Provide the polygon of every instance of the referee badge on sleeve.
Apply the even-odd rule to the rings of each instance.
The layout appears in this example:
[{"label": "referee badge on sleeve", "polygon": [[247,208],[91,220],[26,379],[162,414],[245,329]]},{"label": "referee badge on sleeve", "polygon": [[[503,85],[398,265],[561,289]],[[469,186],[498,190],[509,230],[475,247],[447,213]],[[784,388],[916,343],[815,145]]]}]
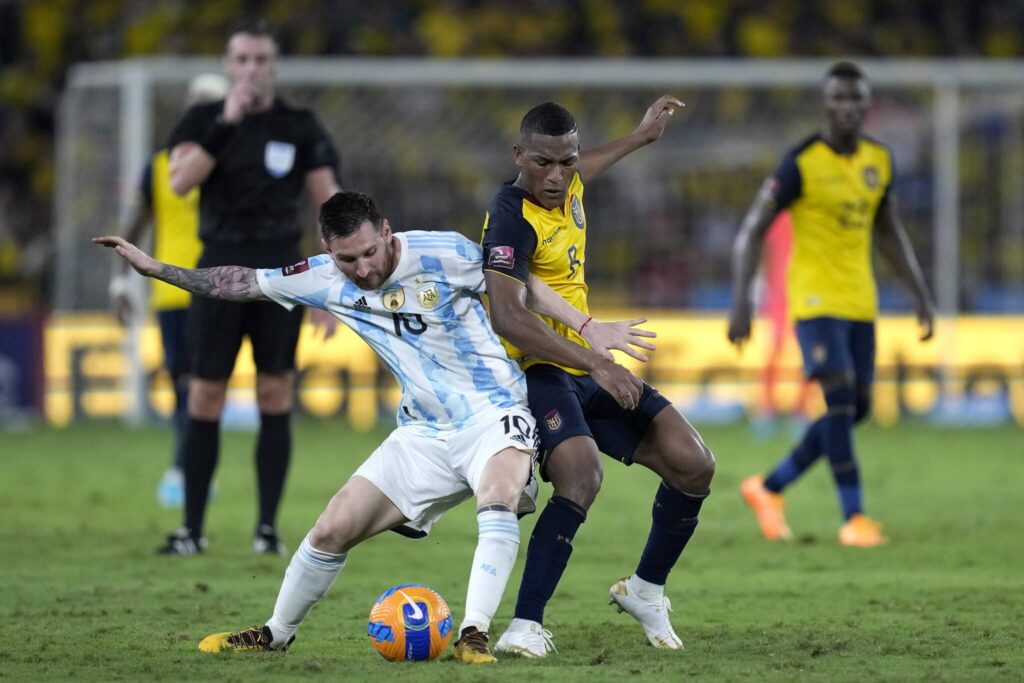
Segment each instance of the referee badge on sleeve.
[{"label": "referee badge on sleeve", "polygon": [[266,169],[271,176],[275,178],[281,178],[288,174],[292,169],[294,164],[296,149],[295,145],[290,143],[271,140],[267,142],[265,149],[264,160]]}]

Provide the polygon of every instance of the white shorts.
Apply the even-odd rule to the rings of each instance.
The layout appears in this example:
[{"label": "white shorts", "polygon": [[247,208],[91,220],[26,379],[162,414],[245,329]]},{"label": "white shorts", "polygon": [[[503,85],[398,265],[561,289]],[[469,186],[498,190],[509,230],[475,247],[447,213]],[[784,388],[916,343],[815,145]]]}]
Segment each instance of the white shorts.
[{"label": "white shorts", "polygon": [[485,466],[490,458],[506,448],[515,448],[535,457],[537,432],[534,419],[526,405],[506,409],[493,408],[481,412],[468,424],[457,430],[427,431],[416,425],[401,426],[391,433],[354,474],[370,481],[393,503],[409,521],[405,526],[426,535],[431,527],[446,511],[470,497],[477,488]]}]

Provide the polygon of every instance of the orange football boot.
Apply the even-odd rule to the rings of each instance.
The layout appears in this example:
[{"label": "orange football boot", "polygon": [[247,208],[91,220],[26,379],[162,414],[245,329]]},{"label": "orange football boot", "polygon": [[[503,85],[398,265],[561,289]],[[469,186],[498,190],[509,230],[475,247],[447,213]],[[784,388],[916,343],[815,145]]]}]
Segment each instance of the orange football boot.
[{"label": "orange football boot", "polygon": [[784,514],[785,505],[781,495],[767,490],[764,486],[762,476],[750,476],[743,481],[740,488],[742,495],[757,517],[762,533],[767,540],[788,540],[792,538],[792,534],[785,521]]},{"label": "orange football boot", "polygon": [[857,514],[852,516],[841,528],[839,532],[839,540],[842,545],[852,547],[874,547],[886,544],[889,540],[881,534],[882,525],[862,514]]}]

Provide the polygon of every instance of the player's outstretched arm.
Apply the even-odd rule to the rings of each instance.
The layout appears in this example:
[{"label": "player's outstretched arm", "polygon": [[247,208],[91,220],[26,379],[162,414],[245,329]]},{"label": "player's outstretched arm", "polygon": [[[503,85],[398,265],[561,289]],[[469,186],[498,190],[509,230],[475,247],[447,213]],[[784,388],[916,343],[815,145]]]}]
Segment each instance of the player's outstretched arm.
[{"label": "player's outstretched arm", "polygon": [[156,260],[122,238],[113,236],[91,238],[94,243],[111,248],[133,268],[142,275],[163,281],[195,294],[218,299],[241,302],[266,299],[256,282],[256,270],[239,266],[226,266],[198,269],[181,268]]},{"label": "player's outstretched arm", "polygon": [[594,351],[573,342],[557,334],[526,306],[527,288],[523,283],[511,277],[492,271],[485,271],[486,289],[489,302],[491,324],[496,332],[529,355],[564,366],[588,372],[600,386],[610,393],[625,410],[635,408],[642,393],[642,382],[626,368],[610,361]]},{"label": "player's outstretched arm", "polygon": [[762,188],[744,218],[734,243],[732,253],[732,271],[733,299],[729,317],[728,330],[728,340],[739,348],[748,340],[751,332],[752,304],[750,295],[751,286],[762,257],[764,240],[767,231],[778,212],[775,201],[766,189]]},{"label": "player's outstretched arm", "polygon": [[615,357],[610,353],[610,349],[617,349],[638,360],[646,362],[649,358],[632,346],[652,351],[657,347],[642,338],[655,338],[657,333],[635,327],[648,321],[644,317],[625,321],[601,322],[583,313],[571,305],[540,278],[531,274],[528,281],[526,304],[528,308],[539,315],[553,319],[579,332],[593,350],[611,362]]},{"label": "player's outstretched arm", "polygon": [[581,152],[578,170],[585,183],[598,177],[618,160],[644,146],[660,139],[668,122],[672,117],[676,109],[685,106],[683,102],[673,96],[665,95],[654,102],[647,110],[640,124],[630,135]]},{"label": "player's outstretched arm", "polygon": [[876,244],[883,257],[892,267],[902,282],[910,289],[915,301],[915,313],[921,328],[921,340],[925,341],[933,337],[935,312],[931,296],[907,234],[897,214],[894,197],[886,198],[878,210],[875,221]]}]

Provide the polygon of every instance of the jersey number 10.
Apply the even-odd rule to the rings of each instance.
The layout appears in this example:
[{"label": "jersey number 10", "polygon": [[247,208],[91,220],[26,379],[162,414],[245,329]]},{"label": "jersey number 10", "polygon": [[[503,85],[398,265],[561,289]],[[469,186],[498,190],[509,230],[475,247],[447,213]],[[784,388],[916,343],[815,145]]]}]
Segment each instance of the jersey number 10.
[{"label": "jersey number 10", "polygon": [[427,327],[421,314],[393,313],[393,317],[394,329],[396,336],[402,337],[402,329],[404,328],[405,332],[415,335],[421,335],[426,331]]}]

